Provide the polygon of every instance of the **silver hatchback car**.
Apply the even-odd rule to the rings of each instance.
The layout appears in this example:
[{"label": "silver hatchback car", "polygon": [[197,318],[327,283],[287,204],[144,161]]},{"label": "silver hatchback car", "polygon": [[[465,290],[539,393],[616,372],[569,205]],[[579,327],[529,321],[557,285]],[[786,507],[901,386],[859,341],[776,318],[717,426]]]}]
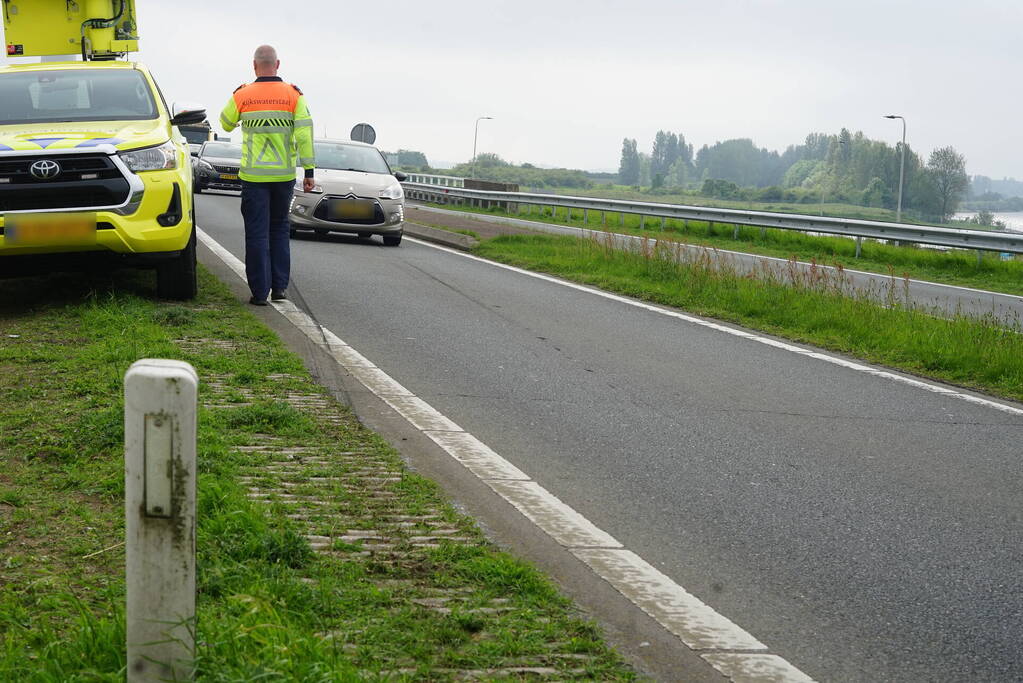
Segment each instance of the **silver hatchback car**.
[{"label": "silver hatchback car", "polygon": [[379,234],[387,246],[399,246],[403,235],[404,195],[400,182],[406,178],[402,172],[392,173],[385,159],[375,147],[362,143],[348,141],[316,140],[314,144],[316,163],[316,185],[311,193],[302,191],[301,179],[297,183],[289,217],[292,237],[300,230],[310,230],[320,234],[331,232],[355,233],[361,238]]}]

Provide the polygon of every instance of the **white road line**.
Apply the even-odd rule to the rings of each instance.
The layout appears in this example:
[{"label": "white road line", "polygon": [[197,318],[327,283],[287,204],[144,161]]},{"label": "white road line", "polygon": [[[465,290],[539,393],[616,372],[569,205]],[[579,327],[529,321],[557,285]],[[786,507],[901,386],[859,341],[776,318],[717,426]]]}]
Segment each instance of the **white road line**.
[{"label": "white road line", "polygon": [[[324,328],[289,301],[273,301],[269,303],[367,387],[497,493],[619,591],[688,646],[699,650],[706,661],[725,676],[743,683],[805,683],[813,680],[782,658],[762,651],[767,648],[750,634],[647,563],[536,482],[498,454],[396,382],[332,332]],[[201,229],[197,229],[198,239],[244,280],[244,264]],[[725,659],[711,660],[709,654],[729,655]],[[738,652],[734,650],[757,650],[761,652]]]},{"label": "white road line", "polygon": [[898,374],[802,347],[672,310],[547,275],[492,261],[456,250],[412,238],[405,237],[408,241],[516,273],[598,296],[728,334],[849,369],[979,405],[1015,415],[1023,416],[1023,408],[1002,403],[929,382]]},{"label": "white road line", "polygon": [[573,553],[651,616],[677,636],[691,648],[699,650],[767,650],[766,646],[747,632],[728,622],[719,614],[634,553],[625,549],[589,548],[575,548]]}]

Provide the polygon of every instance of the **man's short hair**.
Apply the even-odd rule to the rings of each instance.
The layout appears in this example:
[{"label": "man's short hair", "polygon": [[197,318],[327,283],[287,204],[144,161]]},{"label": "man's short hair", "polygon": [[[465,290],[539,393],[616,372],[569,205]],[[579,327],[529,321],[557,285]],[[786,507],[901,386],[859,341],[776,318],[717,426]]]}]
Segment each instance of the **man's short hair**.
[{"label": "man's short hair", "polygon": [[271,45],[261,45],[256,50],[253,58],[255,62],[259,64],[272,65],[276,64],[278,60],[276,51]]}]

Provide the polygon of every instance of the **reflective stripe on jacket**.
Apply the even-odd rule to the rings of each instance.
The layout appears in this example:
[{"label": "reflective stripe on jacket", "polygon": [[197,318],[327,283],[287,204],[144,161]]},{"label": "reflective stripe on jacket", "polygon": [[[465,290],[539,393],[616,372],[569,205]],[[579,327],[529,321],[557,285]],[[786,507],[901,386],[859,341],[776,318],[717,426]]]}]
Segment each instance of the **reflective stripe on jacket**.
[{"label": "reflective stripe on jacket", "polygon": [[253,182],[276,182],[294,180],[296,165],[310,170],[315,167],[313,144],[313,124],[304,96],[298,88],[275,77],[263,77],[254,82],[240,87],[232,95],[220,116],[220,122],[226,132],[231,132],[240,122],[242,129],[242,155],[239,175],[241,179]]}]

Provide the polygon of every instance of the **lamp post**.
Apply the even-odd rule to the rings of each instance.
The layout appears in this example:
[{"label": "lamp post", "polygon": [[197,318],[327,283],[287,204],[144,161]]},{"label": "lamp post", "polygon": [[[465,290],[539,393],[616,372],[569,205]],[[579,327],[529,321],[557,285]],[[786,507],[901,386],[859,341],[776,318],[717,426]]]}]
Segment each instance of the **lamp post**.
[{"label": "lamp post", "polygon": [[478,134],[478,125],[481,120],[489,120],[494,117],[482,116],[476,119],[475,125],[474,142],[472,164],[471,178],[475,178],[476,168],[476,154]]},{"label": "lamp post", "polygon": [[902,119],[903,129],[901,152],[900,171],[896,222],[901,222],[901,215],[903,195],[903,186],[904,174],[906,126],[906,122],[904,117],[899,115],[885,115],[884,118],[891,119]]}]

